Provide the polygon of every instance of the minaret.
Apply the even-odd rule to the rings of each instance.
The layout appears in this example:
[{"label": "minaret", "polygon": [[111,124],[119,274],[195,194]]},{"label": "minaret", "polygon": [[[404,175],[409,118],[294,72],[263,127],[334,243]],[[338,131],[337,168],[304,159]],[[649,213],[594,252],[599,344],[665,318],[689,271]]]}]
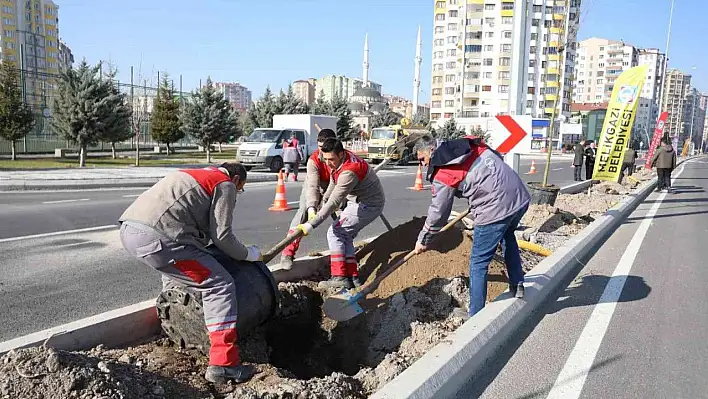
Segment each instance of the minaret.
[{"label": "minaret", "polygon": [[414,85],[413,102],[412,107],[413,107],[411,115],[414,116],[417,114],[418,108],[420,85],[420,69],[422,61],[422,55],[421,57],[422,50],[421,31],[419,25],[416,44],[415,66],[414,71],[414,78],[413,87]]},{"label": "minaret", "polygon": [[369,60],[368,37],[368,32],[365,36],[364,50],[363,71],[363,82],[362,87],[368,87],[369,85],[368,77],[369,65]]}]

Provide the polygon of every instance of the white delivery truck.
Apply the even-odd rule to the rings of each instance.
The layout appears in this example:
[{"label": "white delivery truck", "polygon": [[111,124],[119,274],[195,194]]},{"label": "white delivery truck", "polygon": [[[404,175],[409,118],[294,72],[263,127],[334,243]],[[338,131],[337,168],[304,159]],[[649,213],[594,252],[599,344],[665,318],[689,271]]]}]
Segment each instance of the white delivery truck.
[{"label": "white delivery truck", "polygon": [[237,160],[249,170],[254,167],[268,167],[273,173],[283,169],[282,142],[294,133],[300,145],[301,151],[304,157],[303,162],[317,149],[317,137],[320,130],[327,128],[336,131],[338,118],[333,116],[302,114],[293,114],[289,115],[273,115],[273,128],[256,128],[238,148]]}]

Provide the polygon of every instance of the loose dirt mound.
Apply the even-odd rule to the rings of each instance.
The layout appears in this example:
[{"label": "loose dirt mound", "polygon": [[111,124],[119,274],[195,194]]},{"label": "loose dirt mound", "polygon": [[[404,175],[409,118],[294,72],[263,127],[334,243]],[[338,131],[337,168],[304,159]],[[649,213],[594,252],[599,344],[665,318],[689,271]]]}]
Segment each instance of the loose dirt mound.
[{"label": "loose dirt mound", "polygon": [[[439,237],[429,251],[414,258],[393,274],[362,304],[367,310],[363,315],[346,322],[338,323],[324,317],[321,310],[323,299],[328,293],[318,291],[315,281],[279,284],[281,308],[276,318],[240,340],[242,360],[256,365],[259,374],[245,384],[215,387],[202,378],[208,363],[204,353],[209,344],[197,343],[200,350],[181,349],[164,338],[131,348],[105,350],[100,347],[90,351],[73,353],[41,348],[21,350],[5,355],[0,366],[0,398],[83,398],[124,399],[141,398],[230,399],[271,398],[334,399],[365,398],[391,380],[462,324],[462,319],[453,316],[454,308],[468,308],[469,293],[467,280],[471,239],[461,231],[453,229]],[[383,235],[360,252],[362,276],[371,280],[394,260],[399,259],[412,249],[424,220],[415,219]],[[508,287],[503,259],[498,253],[490,267],[488,296],[491,300]],[[524,252],[524,268],[528,270],[539,262],[540,257]],[[206,331],[201,339],[206,340]]]}]

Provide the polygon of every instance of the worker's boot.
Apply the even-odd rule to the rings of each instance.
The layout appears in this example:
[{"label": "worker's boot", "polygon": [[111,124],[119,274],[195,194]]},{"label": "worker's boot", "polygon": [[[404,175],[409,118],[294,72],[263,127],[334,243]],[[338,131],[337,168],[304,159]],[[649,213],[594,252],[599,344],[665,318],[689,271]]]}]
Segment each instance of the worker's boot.
[{"label": "worker's boot", "polygon": [[523,298],[525,293],[525,289],[522,281],[515,286],[514,286],[510,284],[509,289],[512,294],[515,298]]},{"label": "worker's boot", "polygon": [[354,285],[350,278],[345,276],[332,276],[329,280],[321,281],[318,285],[319,288],[324,289],[350,289],[354,288]]},{"label": "worker's boot", "polygon": [[205,374],[205,379],[213,383],[220,384],[226,383],[228,381],[232,381],[236,383],[242,383],[251,379],[255,373],[255,368],[250,365],[242,365],[235,366],[217,366],[209,365]]},{"label": "worker's boot", "polygon": [[294,256],[283,255],[281,259],[280,266],[282,269],[287,270],[291,270],[293,265],[294,260]]}]

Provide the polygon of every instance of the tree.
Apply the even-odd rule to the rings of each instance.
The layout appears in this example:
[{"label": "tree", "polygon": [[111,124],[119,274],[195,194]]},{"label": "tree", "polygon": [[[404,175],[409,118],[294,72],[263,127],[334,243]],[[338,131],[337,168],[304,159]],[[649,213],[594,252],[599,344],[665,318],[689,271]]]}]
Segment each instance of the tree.
[{"label": "tree", "polygon": [[470,130],[470,135],[473,136],[477,137],[482,138],[485,143],[491,145],[491,133],[487,130],[481,129],[483,128],[479,125],[476,126]]},{"label": "tree", "polygon": [[264,93],[256,102],[252,107],[249,107],[249,116],[254,126],[260,128],[272,128],[272,118],[276,111],[276,101],[269,86],[267,86]]},{"label": "tree", "polygon": [[443,140],[453,140],[459,138],[464,137],[465,133],[464,131],[458,127],[456,122],[454,118],[451,118],[444,123],[443,127],[437,130],[437,137]]},{"label": "tree", "polygon": [[225,133],[234,134],[238,133],[238,117],[233,111],[229,103],[222,94],[217,91],[209,77],[206,84],[193,94],[189,102],[186,103],[182,115],[182,124],[183,130],[189,134],[203,145],[207,153],[207,163],[211,162],[211,151],[210,146],[219,140]]},{"label": "tree", "polygon": [[337,138],[343,141],[349,140],[353,135],[358,134],[358,130],[353,125],[353,118],[348,103],[345,98],[335,95],[331,101],[328,112],[329,115],[338,117],[336,135],[337,133]]},{"label": "tree", "polygon": [[370,125],[371,129],[380,127],[385,126],[395,125],[399,124],[404,115],[402,115],[391,110],[387,104],[382,112],[374,116],[371,120]]},{"label": "tree", "polygon": [[424,114],[416,113],[415,115],[414,113],[412,120],[412,124],[415,126],[429,126],[430,122],[430,121],[429,117]]},{"label": "tree", "polygon": [[24,103],[19,84],[19,75],[14,63],[5,60],[0,67],[0,137],[1,137],[11,142],[12,155],[12,161],[16,160],[16,142],[26,136],[34,127],[36,122],[35,117],[31,110]]},{"label": "tree", "polygon": [[76,69],[68,69],[61,71],[57,84],[57,94],[53,103],[53,116],[51,123],[55,130],[61,134],[65,139],[79,147],[79,164],[81,168],[85,166],[87,147],[98,143],[101,133],[106,127],[106,98],[108,93],[98,74],[101,65],[91,67],[84,59]]},{"label": "tree", "polygon": [[153,111],[150,117],[151,125],[151,135],[153,139],[159,143],[164,143],[167,148],[167,155],[170,155],[170,145],[182,139],[185,135],[182,129],[182,122],[180,119],[180,104],[179,100],[175,95],[173,88],[171,87],[167,76],[165,76],[157,91],[157,95],[154,101]]},{"label": "tree", "polygon": [[278,110],[283,114],[306,114],[310,112],[308,105],[301,99],[295,95],[292,85],[289,85],[286,93],[283,98],[283,102],[282,107]]},{"label": "tree", "polygon": [[239,125],[243,134],[250,135],[256,127],[254,120],[251,116],[254,113],[255,105],[252,101],[247,111],[239,113]]},{"label": "tree", "polygon": [[132,135],[130,121],[132,110],[132,106],[127,105],[126,95],[120,92],[116,81],[117,70],[109,66],[109,70],[101,79],[101,83],[103,91],[103,103],[104,119],[105,123],[103,128],[99,133],[100,140],[111,144],[112,158],[116,160],[116,148],[115,144],[129,139]]},{"label": "tree", "polygon": [[318,94],[314,104],[312,106],[311,113],[315,115],[329,115],[330,103],[327,102],[325,94],[323,90],[319,90]]}]

